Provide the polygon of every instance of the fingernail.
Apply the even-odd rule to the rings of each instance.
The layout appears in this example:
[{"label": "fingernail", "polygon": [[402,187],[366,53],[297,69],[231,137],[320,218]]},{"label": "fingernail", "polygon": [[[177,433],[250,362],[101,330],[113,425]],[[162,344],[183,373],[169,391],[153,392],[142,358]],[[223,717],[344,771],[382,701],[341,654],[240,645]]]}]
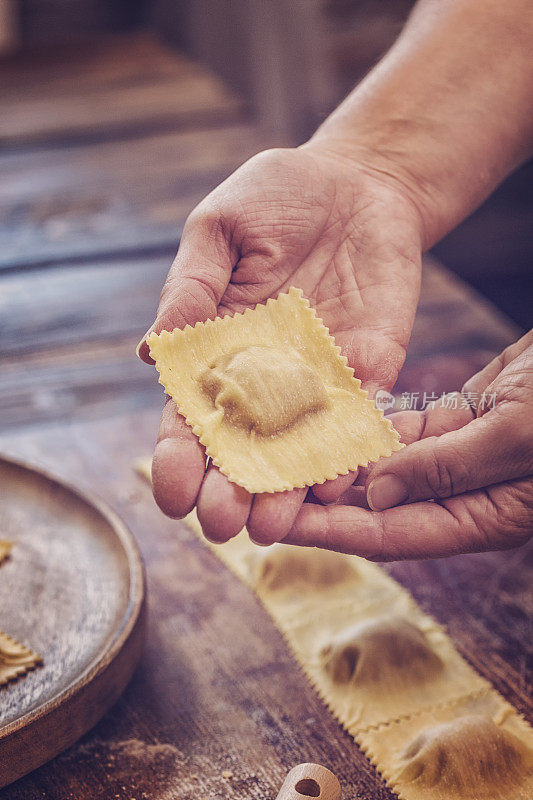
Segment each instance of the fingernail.
[{"label": "fingernail", "polygon": [[150,349],[148,344],[146,338],[152,330],[150,328],[145,335],[141,339],[136,348],[136,355],[142,360],[149,359],[153,363],[155,363],[150,355]]},{"label": "fingernail", "polygon": [[367,496],[367,500],[370,507],[373,511],[379,511],[396,506],[408,499],[408,491],[401,479],[396,476],[391,474],[387,474],[379,477],[372,481],[368,489]]}]

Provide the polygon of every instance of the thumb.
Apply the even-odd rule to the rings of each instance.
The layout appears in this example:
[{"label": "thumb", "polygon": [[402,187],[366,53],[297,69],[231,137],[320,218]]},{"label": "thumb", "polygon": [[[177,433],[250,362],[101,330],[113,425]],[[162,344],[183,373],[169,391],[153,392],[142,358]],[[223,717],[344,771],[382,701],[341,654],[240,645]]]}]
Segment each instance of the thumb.
[{"label": "thumb", "polygon": [[367,487],[367,499],[372,510],[379,511],[407,502],[429,499],[442,499],[497,483],[530,475],[533,470],[533,449],[525,434],[519,418],[500,409],[496,409],[457,430],[448,432],[440,436],[432,436],[413,443],[379,463],[372,471]]},{"label": "thumb", "polygon": [[178,252],[168,274],[162,293],[155,321],[143,337],[137,347],[137,355],[148,364],[154,363],[150,355],[146,339],[153,332],[159,333],[163,330],[171,330],[216,317],[218,306],[230,279],[235,258],[230,254],[230,246],[220,214],[210,213],[196,209],[189,217],[184,228]]}]

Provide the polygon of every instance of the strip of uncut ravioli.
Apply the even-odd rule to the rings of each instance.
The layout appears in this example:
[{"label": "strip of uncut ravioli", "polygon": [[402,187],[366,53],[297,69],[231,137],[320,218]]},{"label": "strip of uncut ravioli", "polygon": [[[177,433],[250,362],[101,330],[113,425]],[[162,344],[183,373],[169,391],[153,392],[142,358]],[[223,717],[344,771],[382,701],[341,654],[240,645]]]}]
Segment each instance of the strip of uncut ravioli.
[{"label": "strip of uncut ravioli", "polygon": [[[349,731],[379,772],[402,800],[529,800],[533,795],[533,731],[519,714],[457,652],[444,629],[418,607],[408,592],[376,565],[361,559],[324,551],[279,545],[264,549],[249,541],[246,529],[225,545],[209,545],[203,537],[195,511],[183,520],[243,582],[252,588],[279,628],[315,689],[345,729]],[[361,650],[358,663],[366,664],[366,675],[381,671],[375,685],[364,684],[365,669],[358,676],[363,685],[337,679],[325,667],[324,648],[337,643],[329,655],[350,654],[350,647],[358,644]],[[418,665],[424,668],[412,687],[399,685],[400,670]],[[134,464],[138,472],[150,481],[151,460],[143,457]],[[389,670],[388,662],[395,659],[394,647],[404,656]]]},{"label": "strip of uncut ravioli", "polygon": [[[212,545],[204,539],[195,511],[187,516],[184,521],[241,580],[252,588],[278,627],[316,691],[401,800],[530,800],[533,796],[533,731],[515,709],[459,655],[444,628],[417,606],[410,594],[379,567],[358,557],[282,545],[265,548],[252,544],[245,530],[225,545]],[[402,624],[421,631],[438,666],[432,660],[427,682],[418,677],[415,686],[398,688],[393,673],[373,686],[358,687],[356,683],[336,683],[325,669],[321,653],[344,629],[370,631],[387,618],[395,620],[400,633]],[[378,661],[369,665],[372,670],[392,654],[377,652]],[[299,563],[305,566],[305,580],[299,570]]]},{"label": "strip of uncut ravioli", "polygon": [[533,796],[533,730],[508,702],[491,688],[486,692],[461,698],[456,701],[360,734],[356,737],[366,754],[402,800],[531,800]]},{"label": "strip of uncut ravioli", "polygon": [[274,492],[318,484],[401,449],[398,434],[390,423],[368,398],[327,329],[298,289],[293,287],[288,292],[233,317],[228,316],[148,337],[148,344],[160,375],[159,380],[206,449],[206,453],[226,476],[252,493]]}]

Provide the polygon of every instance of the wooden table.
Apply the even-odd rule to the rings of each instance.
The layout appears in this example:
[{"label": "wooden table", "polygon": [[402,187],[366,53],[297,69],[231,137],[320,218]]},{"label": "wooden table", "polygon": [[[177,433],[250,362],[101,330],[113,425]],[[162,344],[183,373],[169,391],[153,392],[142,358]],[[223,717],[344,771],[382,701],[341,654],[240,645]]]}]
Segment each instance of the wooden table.
[{"label": "wooden table", "polygon": [[[0,158],[9,178],[0,189],[0,450],[44,465],[103,498],[123,517],[140,544],[147,566],[150,617],[146,652],[128,690],[110,713],[70,751],[0,793],[0,800],[114,800],[198,800],[202,798],[274,798],[288,768],[301,761],[321,761],[339,775],[346,798],[393,798],[365,758],[314,694],[269,618],[254,598],[180,522],[168,520],[155,507],[149,487],[133,470],[133,460],[151,451],[162,399],[153,370],[134,359],[134,345],[151,320],[178,231],[191,204],[244,156],[242,140],[251,152],[265,145],[232,98],[193,134],[183,108],[159,121],[165,132],[155,132],[153,121],[136,118],[130,101],[127,119],[104,119],[99,129],[93,117],[81,118],[62,134],[50,118],[41,132],[27,120],[17,133],[11,120],[3,135],[10,148]],[[514,551],[390,565],[385,568],[412,591],[421,606],[446,624],[459,649],[520,711],[529,716],[528,648],[531,637],[531,548]],[[397,392],[436,392],[459,388],[468,376],[520,333],[495,310],[439,266],[427,263],[422,298],[406,365],[397,387]],[[186,66],[153,43],[150,64],[158,57],[164,79],[181,85],[175,73]],[[18,89],[29,115],[37,75],[45,71],[42,58],[35,72],[18,70]],[[142,83],[126,39],[116,85]],[[86,95],[98,98],[98,79],[109,87],[109,66],[102,55]],[[134,169],[124,166],[126,137],[136,153]],[[57,93],[74,91],[62,75]],[[244,135],[236,147],[236,129]]]}]

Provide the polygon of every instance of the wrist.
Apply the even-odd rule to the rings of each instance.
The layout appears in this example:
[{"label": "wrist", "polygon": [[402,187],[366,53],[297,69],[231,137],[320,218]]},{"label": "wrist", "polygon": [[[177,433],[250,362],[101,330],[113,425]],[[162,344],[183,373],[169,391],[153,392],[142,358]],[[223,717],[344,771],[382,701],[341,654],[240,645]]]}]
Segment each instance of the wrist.
[{"label": "wrist", "polygon": [[530,56],[530,37],[533,30],[533,19],[527,12],[531,0],[511,0],[503,4],[497,0],[448,0],[440,3],[419,0],[400,38],[382,60],[321,126],[308,144],[356,163],[397,188],[418,212],[424,249],[431,246],[473,211],[505,177],[531,154],[533,127],[530,98],[533,73]]},{"label": "wrist", "polygon": [[354,169],[367,175],[390,190],[408,209],[418,233],[422,249],[429,249],[446,231],[446,211],[444,199],[428,178],[424,178],[422,166],[413,162],[409,152],[402,153],[397,143],[393,143],[385,139],[383,132],[363,132],[356,134],[351,130],[349,136],[344,136],[337,131],[328,131],[325,127],[318,130],[301,148],[320,157],[327,157],[345,166],[348,180],[350,170]]}]

